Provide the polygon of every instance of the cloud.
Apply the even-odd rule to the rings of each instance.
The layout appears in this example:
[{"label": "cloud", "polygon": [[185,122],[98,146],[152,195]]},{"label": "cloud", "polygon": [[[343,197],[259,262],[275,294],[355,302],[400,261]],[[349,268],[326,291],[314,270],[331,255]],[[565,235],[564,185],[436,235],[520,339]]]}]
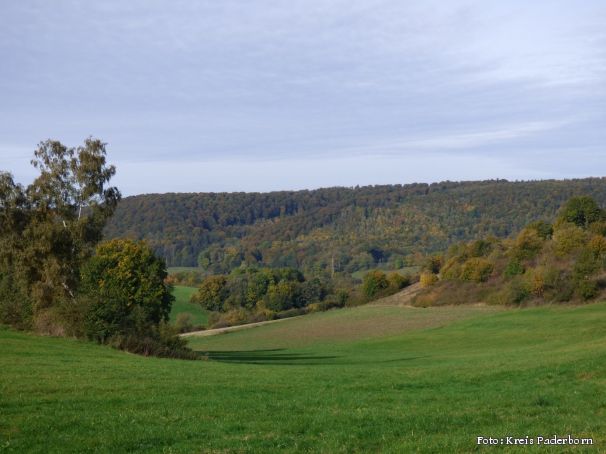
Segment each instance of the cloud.
[{"label": "cloud", "polygon": [[[0,19],[0,134],[3,140],[28,149],[49,136],[75,145],[91,134],[110,142],[110,153],[123,163],[172,162],[183,168],[201,162],[255,161],[260,162],[325,163],[339,167],[336,160],[362,156],[378,158],[386,166],[399,155],[421,159],[442,153],[453,157],[494,155],[482,167],[488,175],[509,168],[501,165],[507,154],[528,155],[528,163],[545,150],[593,149],[606,138],[604,128],[606,97],[606,5],[598,0],[573,4],[567,1],[503,2],[448,1],[400,2],[393,0],[295,0],[285,3],[268,0],[207,2],[189,1],[76,2],[64,0],[50,3],[30,0],[3,4]],[[224,180],[235,187],[252,176],[225,171]],[[165,177],[166,182],[182,185],[177,168]],[[274,176],[275,185],[291,183],[285,168],[283,174]],[[462,178],[469,171],[452,160],[452,177],[459,170]],[[0,148],[2,164],[18,165],[7,157]],[[390,168],[370,166],[374,171],[392,175]],[[519,175],[535,175],[537,166],[529,164],[533,170]]]}]

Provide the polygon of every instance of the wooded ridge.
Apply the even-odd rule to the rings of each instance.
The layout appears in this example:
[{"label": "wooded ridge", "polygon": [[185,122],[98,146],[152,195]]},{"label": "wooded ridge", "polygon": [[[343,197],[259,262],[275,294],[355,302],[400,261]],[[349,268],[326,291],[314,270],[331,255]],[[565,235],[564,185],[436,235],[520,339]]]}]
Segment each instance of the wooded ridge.
[{"label": "wooded ridge", "polygon": [[513,182],[498,180],[467,182],[445,182],[430,184],[388,185],[348,188],[340,187],[311,190],[258,193],[176,193],[140,195],[124,198],[104,231],[107,238],[126,237],[146,240],[156,252],[165,258],[169,266],[200,266],[213,273],[225,273],[244,264],[258,266],[281,267],[287,266],[305,270],[320,269],[350,272],[382,266],[397,268],[414,263],[418,255],[444,250],[453,242],[470,240],[492,235],[502,238],[516,233],[531,221],[538,219],[552,220],[560,206],[573,195],[590,195],[601,205],[606,204],[606,177],[584,179]]}]

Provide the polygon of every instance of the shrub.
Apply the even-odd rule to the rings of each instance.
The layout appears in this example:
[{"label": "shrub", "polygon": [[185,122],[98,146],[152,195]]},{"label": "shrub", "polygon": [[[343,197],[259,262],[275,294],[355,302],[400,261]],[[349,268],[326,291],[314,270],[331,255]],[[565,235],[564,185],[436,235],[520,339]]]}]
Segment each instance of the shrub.
[{"label": "shrub", "polygon": [[421,287],[428,287],[434,284],[439,280],[437,275],[429,272],[422,272],[420,275],[420,283]]},{"label": "shrub", "polygon": [[211,311],[221,311],[225,309],[224,306],[225,301],[229,295],[227,288],[227,280],[225,276],[221,275],[212,275],[204,279],[197,292],[192,295],[190,302],[192,303],[199,304],[204,308]]},{"label": "shrub", "polygon": [[187,312],[183,312],[178,314],[175,321],[175,328],[179,333],[183,333],[188,332],[193,330],[194,326],[192,319],[192,314]]},{"label": "shrub", "polygon": [[571,300],[574,294],[574,283],[571,274],[568,270],[558,269],[551,267],[545,269],[543,275],[545,288],[543,298],[548,301],[565,302]]},{"label": "shrub", "polygon": [[530,223],[527,228],[535,231],[541,239],[546,240],[552,237],[553,232],[553,228],[552,224],[546,222],[541,220]]},{"label": "shrub", "polygon": [[599,221],[592,223],[589,227],[589,231],[598,235],[602,236],[606,236],[606,221]]},{"label": "shrub", "polygon": [[442,268],[441,273],[442,277],[447,280],[455,280],[460,278],[461,274],[461,264],[458,257],[452,257],[446,262]]},{"label": "shrub", "polygon": [[[297,316],[304,315],[309,310],[306,308],[293,308],[288,310],[277,313],[275,317],[276,319],[280,319],[289,318]],[[324,305],[324,310],[327,310],[328,308],[325,303],[318,303],[318,304]]]},{"label": "shrub", "polygon": [[507,277],[511,277],[519,275],[524,274],[525,270],[525,268],[517,258],[512,258],[507,264],[507,265],[504,271],[504,275]]},{"label": "shrub", "polygon": [[147,331],[144,335],[131,333],[125,334],[117,334],[113,336],[108,340],[107,344],[115,348],[146,356],[154,356],[170,358],[185,359],[194,360],[199,358],[197,353],[193,352],[186,345],[188,341],[178,336],[174,328],[167,323],[163,322],[152,329]]},{"label": "shrub", "polygon": [[385,273],[379,270],[369,271],[364,277],[363,282],[363,291],[366,296],[370,298],[374,297],[380,292],[388,288],[389,287],[389,283],[385,274]]},{"label": "shrub", "polygon": [[537,297],[542,297],[544,293],[545,289],[545,283],[544,270],[541,268],[535,268],[530,271],[527,276],[528,288],[531,294]]},{"label": "shrub", "polygon": [[527,287],[522,280],[519,278],[513,280],[506,284],[505,289],[503,295],[503,303],[508,304],[513,304],[518,305],[525,301],[530,295],[530,293]]},{"label": "shrub", "polygon": [[576,291],[580,297],[584,300],[588,300],[594,298],[598,293],[598,287],[597,283],[593,280],[589,279],[582,279],[577,281],[576,286]]},{"label": "shrub", "polygon": [[478,282],[485,282],[490,276],[494,268],[493,264],[484,258],[474,257],[469,259],[463,264],[460,278],[463,280]]},{"label": "shrub", "polygon": [[606,257],[606,238],[600,235],[593,235],[590,239],[587,245],[588,248],[595,257],[602,259]]},{"label": "shrub", "polygon": [[314,304],[324,305],[322,306],[325,310],[340,307],[344,307],[347,303],[349,299],[349,294],[346,290],[340,289],[333,294],[329,295],[323,302]]},{"label": "shrub", "polygon": [[28,329],[32,327],[33,319],[33,305],[31,300],[21,286],[16,283],[13,275],[8,273],[4,275],[0,274],[0,323],[4,323],[15,327],[19,329]]},{"label": "shrub", "polygon": [[533,259],[541,250],[543,246],[543,241],[537,230],[530,228],[524,228],[516,238],[512,250],[512,257],[520,261]]},{"label": "shrub", "polygon": [[266,307],[273,311],[277,312],[290,309],[294,306],[298,296],[298,286],[296,282],[283,280],[276,283],[271,283],[268,288],[267,293],[264,298]]},{"label": "shrub", "polygon": [[595,273],[600,268],[601,264],[600,262],[592,250],[585,248],[581,250],[581,251],[577,259],[574,264],[573,269],[573,275],[575,279],[580,280],[587,279]]},{"label": "shrub", "polygon": [[483,257],[487,256],[491,253],[493,249],[493,245],[489,240],[479,239],[469,244],[468,248],[470,257]]},{"label": "shrub", "polygon": [[387,280],[389,284],[389,288],[391,292],[395,292],[409,285],[410,285],[410,276],[403,276],[397,272],[393,272],[387,276]]},{"label": "shrub", "polygon": [[567,223],[565,224],[561,224],[554,230],[553,239],[556,253],[560,256],[565,256],[582,247],[587,242],[587,233],[581,228],[572,224]]},{"label": "shrub", "polygon": [[65,336],[65,327],[63,322],[58,315],[55,308],[46,308],[38,311],[34,317],[34,328],[37,333],[49,336]]},{"label": "shrub", "polygon": [[441,267],[442,263],[442,259],[441,256],[435,255],[426,258],[423,264],[422,269],[431,273],[436,274],[440,272]]}]

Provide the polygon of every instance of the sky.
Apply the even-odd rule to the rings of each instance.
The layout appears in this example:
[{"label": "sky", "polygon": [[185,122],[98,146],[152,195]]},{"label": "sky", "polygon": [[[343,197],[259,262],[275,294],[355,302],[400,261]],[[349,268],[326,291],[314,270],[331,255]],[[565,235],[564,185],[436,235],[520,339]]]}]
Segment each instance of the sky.
[{"label": "sky", "polygon": [[268,191],[325,187],[503,178],[514,180],[606,176],[606,3],[602,0],[469,1],[293,0],[217,0],[45,1],[0,2],[0,169],[12,172],[16,180],[27,185],[36,175],[29,162],[39,141],[51,138],[75,147],[91,136],[107,142],[108,160],[118,168],[114,182],[124,195],[171,192]]}]

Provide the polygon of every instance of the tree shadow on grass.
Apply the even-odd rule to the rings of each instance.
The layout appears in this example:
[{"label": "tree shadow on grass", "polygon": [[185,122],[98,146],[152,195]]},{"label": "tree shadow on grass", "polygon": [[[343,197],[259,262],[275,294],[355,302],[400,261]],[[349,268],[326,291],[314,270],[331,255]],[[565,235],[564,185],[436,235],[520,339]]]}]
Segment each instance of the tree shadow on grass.
[{"label": "tree shadow on grass", "polygon": [[347,365],[374,364],[403,362],[423,358],[426,356],[405,357],[382,360],[368,360],[352,361],[342,356],[332,355],[315,355],[307,353],[302,353],[288,352],[284,349],[277,349],[248,350],[242,351],[212,351],[198,352],[201,358],[216,361],[227,363],[268,365]]},{"label": "tree shadow on grass", "polygon": [[324,356],[290,352],[284,354],[285,349],[264,349],[262,350],[232,351],[213,351],[199,352],[200,356],[205,359],[229,363],[254,364],[269,364],[292,365],[315,365],[333,363],[335,359],[340,358],[337,356]]}]

